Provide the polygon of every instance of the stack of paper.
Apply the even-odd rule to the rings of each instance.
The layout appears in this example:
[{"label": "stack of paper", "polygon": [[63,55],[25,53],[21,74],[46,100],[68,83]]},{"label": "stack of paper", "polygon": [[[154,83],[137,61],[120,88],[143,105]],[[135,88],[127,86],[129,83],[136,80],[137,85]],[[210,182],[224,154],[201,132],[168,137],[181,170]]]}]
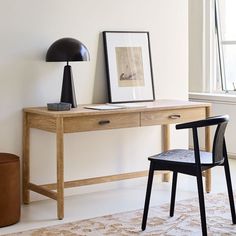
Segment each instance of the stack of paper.
[{"label": "stack of paper", "polygon": [[145,105],[144,104],[136,103],[125,103],[113,104],[107,103],[109,104],[93,105],[84,106],[84,108],[90,109],[101,110],[112,110],[116,109],[131,108],[145,107]]}]

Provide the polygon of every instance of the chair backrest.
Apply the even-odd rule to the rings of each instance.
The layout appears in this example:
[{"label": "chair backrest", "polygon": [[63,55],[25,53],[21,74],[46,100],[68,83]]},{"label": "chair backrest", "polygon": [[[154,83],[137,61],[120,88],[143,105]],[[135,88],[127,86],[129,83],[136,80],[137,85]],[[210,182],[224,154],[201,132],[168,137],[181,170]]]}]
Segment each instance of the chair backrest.
[{"label": "chair backrest", "polygon": [[[215,132],[213,141],[212,154],[212,164],[215,164],[222,163],[227,154],[224,153],[224,149],[226,149],[225,144],[225,140],[224,136],[227,124],[228,124],[229,116],[228,115],[224,115],[220,116],[210,117],[204,120],[198,121],[199,123],[198,127],[196,127],[192,128],[196,130],[199,126],[200,127],[214,126],[217,125]],[[196,137],[194,137],[194,139],[198,139],[196,133]]]},{"label": "chair backrest", "polygon": [[223,118],[219,123],[217,126],[214,137],[213,144],[212,152],[213,156],[213,162],[214,164],[223,161],[225,157],[224,154],[224,147],[225,143],[224,136],[229,117],[221,117]]},{"label": "chair backrest", "polygon": [[194,146],[196,153],[199,157],[199,148],[198,139],[197,128],[210,126],[217,125],[217,126],[214,137],[213,144],[212,152],[213,158],[213,164],[219,163],[223,161],[227,154],[226,151],[225,140],[224,136],[226,128],[227,125],[229,120],[229,116],[227,115],[222,115],[220,116],[210,117],[206,119],[176,125],[176,129],[181,129],[192,128],[193,132]]}]

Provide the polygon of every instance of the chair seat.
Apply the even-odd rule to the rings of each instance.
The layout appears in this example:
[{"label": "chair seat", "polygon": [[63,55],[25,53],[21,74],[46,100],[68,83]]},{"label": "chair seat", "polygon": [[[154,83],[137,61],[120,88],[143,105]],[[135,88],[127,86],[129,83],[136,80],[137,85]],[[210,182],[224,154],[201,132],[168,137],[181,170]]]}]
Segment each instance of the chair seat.
[{"label": "chair seat", "polygon": [[[194,150],[182,149],[173,149],[150,157],[147,159],[151,160],[155,160],[181,163],[189,164],[193,164],[195,163]],[[200,151],[200,154],[201,164],[213,164],[212,155],[212,153],[210,152]]]}]

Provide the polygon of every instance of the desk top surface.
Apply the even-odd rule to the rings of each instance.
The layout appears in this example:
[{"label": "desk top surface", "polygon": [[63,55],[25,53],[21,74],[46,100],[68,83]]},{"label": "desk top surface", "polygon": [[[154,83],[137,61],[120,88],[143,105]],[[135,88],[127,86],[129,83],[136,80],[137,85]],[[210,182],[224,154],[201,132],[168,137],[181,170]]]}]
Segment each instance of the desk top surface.
[{"label": "desk top surface", "polygon": [[123,113],[144,112],[148,111],[165,110],[179,109],[192,108],[205,107],[209,107],[212,105],[209,103],[198,102],[175,100],[156,100],[152,102],[141,102],[142,107],[128,108],[123,108],[112,110],[94,110],[85,108],[85,106],[92,105],[102,105],[100,104],[92,104],[80,105],[76,108],[72,108],[71,110],[67,111],[50,111],[45,107],[33,107],[25,108],[22,110],[26,113],[30,113],[49,116],[56,117],[64,117],[79,116],[105,114],[116,114]]}]

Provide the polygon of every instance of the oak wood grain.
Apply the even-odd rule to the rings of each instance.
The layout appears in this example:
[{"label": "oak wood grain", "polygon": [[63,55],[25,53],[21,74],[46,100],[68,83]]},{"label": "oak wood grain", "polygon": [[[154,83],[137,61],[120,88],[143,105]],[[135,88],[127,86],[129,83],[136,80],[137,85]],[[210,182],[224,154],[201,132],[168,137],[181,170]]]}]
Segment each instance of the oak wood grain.
[{"label": "oak wood grain", "polygon": [[63,133],[64,135],[63,118],[61,117],[57,117],[56,124],[56,136],[57,156],[57,209],[58,219],[60,219],[60,220],[64,218],[64,140]]},{"label": "oak wood grain", "polygon": [[24,205],[25,204],[29,204],[30,200],[30,195],[28,187],[29,182],[30,178],[30,160],[29,156],[30,148],[30,136],[28,118],[28,114],[24,112],[23,115],[23,140],[22,138],[23,143],[22,167],[22,176],[23,180],[22,181],[23,189],[22,193],[23,197],[22,196]]},{"label": "oak wood grain", "polygon": [[140,126],[140,114],[138,113],[126,113],[122,114],[114,114],[96,115],[90,116],[68,117],[64,118],[64,127],[65,133],[79,132],[84,131],[88,131],[101,130],[112,129],[123,128],[136,127]]},{"label": "oak wood grain", "polygon": [[205,109],[203,106],[202,108],[198,108],[192,109],[193,108],[177,109],[163,110],[158,112],[156,111],[146,111],[141,113],[141,126],[159,125],[164,124],[174,124],[183,122],[187,121],[191,121],[199,119],[201,119],[206,116],[205,115]]},{"label": "oak wood grain", "polygon": [[[156,125],[163,125],[163,150],[168,150],[170,147],[170,135],[169,124],[172,124],[204,118],[210,115],[210,104],[206,103],[172,100],[159,100],[152,102],[146,102],[142,103],[145,107],[111,110],[93,110],[85,109],[83,105],[79,106],[78,108],[74,108],[69,111],[48,111],[46,107],[41,107],[25,108],[23,111],[24,116],[23,121],[23,199],[24,203],[29,203],[29,189],[51,198],[57,200],[57,209],[58,219],[63,219],[64,215],[64,188],[68,188],[114,181],[140,177],[147,175],[147,171],[142,171],[118,174],[64,182],[64,133],[82,132],[87,131],[112,129]],[[56,133],[57,167],[57,182],[52,184],[38,185],[30,183],[30,128],[35,128],[50,132]],[[211,187],[210,182],[210,173],[206,174],[206,190],[210,191]],[[210,144],[210,131],[206,129],[206,149]],[[164,180],[170,180],[166,172],[161,172],[166,174]],[[57,190],[57,192],[50,192],[49,189]]]},{"label": "oak wood grain", "polygon": [[29,189],[40,194],[48,197],[52,199],[57,200],[57,193],[50,190],[43,186],[41,186],[31,183],[30,182],[28,186],[29,188]]}]

